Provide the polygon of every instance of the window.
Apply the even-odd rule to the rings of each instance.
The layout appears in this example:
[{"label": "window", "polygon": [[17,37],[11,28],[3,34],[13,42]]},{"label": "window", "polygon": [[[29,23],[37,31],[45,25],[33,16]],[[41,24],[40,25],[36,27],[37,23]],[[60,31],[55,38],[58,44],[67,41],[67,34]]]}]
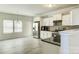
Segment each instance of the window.
[{"label": "window", "polygon": [[22,32],[22,21],[20,20],[15,20],[14,23],[14,32]]},{"label": "window", "polygon": [[3,20],[3,33],[12,33],[13,31],[13,20]]},{"label": "window", "polygon": [[22,32],[22,21],[18,20],[3,20],[3,33],[9,33],[18,32]]}]

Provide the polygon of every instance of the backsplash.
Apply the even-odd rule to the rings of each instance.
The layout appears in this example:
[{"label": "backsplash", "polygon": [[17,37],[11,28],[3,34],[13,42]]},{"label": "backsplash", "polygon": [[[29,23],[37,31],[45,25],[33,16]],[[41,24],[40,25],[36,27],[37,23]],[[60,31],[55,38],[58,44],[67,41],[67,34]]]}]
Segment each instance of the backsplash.
[{"label": "backsplash", "polygon": [[71,26],[56,26],[50,27],[50,31],[55,31],[56,30],[60,31],[73,29],[78,29],[79,27],[79,25],[72,25],[74,26],[69,25]]},{"label": "backsplash", "polygon": [[[53,31],[51,32],[56,31],[56,32],[59,31],[67,30],[74,29],[78,29],[79,27],[79,25],[72,25],[74,26],[71,25],[69,26],[45,26],[49,29],[45,30],[40,29],[43,31]],[[43,27],[43,26],[42,25],[42,27]]]}]

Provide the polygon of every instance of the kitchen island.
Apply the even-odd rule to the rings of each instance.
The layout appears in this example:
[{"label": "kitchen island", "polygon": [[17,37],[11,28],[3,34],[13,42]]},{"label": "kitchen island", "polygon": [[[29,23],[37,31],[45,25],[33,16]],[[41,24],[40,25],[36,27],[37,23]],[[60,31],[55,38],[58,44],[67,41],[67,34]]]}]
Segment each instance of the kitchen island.
[{"label": "kitchen island", "polygon": [[61,38],[61,42],[60,53],[65,54],[71,54],[74,53],[72,54],[77,53],[75,54],[79,53],[79,29],[74,29],[72,30],[60,31]]}]

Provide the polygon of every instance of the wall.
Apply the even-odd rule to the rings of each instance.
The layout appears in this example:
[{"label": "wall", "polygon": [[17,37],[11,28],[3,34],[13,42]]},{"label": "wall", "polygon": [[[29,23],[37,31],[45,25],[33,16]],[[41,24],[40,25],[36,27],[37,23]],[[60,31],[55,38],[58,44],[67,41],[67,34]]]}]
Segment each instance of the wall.
[{"label": "wall", "polygon": [[[32,17],[20,15],[13,14],[1,13],[0,14],[0,40],[9,39],[20,37],[32,36]],[[13,20],[19,19],[22,20],[23,24],[23,32],[19,33],[15,33],[7,34],[3,34],[3,21],[4,19],[8,19]]]}]

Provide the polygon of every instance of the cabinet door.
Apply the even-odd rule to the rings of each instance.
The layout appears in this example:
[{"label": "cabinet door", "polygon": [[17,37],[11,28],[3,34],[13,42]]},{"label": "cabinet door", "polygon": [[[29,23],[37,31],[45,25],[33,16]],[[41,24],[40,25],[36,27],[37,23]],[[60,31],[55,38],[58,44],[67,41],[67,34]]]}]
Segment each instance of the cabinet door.
[{"label": "cabinet door", "polygon": [[46,24],[46,20],[44,18],[42,21],[42,25],[45,26]]},{"label": "cabinet door", "polygon": [[56,16],[56,20],[61,20],[62,16],[61,14],[57,14]]},{"label": "cabinet door", "polygon": [[53,26],[53,17],[49,17],[51,18],[46,18],[42,20],[42,26]]},{"label": "cabinet door", "polygon": [[44,26],[49,26],[49,20],[50,19],[46,18],[42,20],[43,22],[42,21],[43,25]]},{"label": "cabinet door", "polygon": [[46,21],[45,25],[47,26],[51,25],[49,23],[49,19],[51,18],[46,18],[45,21]]},{"label": "cabinet door", "polygon": [[47,39],[48,37],[48,31],[44,31],[44,39]]},{"label": "cabinet door", "polygon": [[47,36],[48,32],[46,30],[45,32],[44,35],[45,33],[44,38],[47,39],[48,38],[48,34]]},{"label": "cabinet door", "polygon": [[53,15],[53,20],[56,20],[56,15]]},{"label": "cabinet door", "polygon": [[57,14],[53,15],[53,20],[61,20],[62,18],[62,14]]},{"label": "cabinet door", "polygon": [[73,26],[74,25],[79,25],[79,8],[76,8],[71,11],[72,17]]},{"label": "cabinet door", "polygon": [[41,31],[41,39],[45,39],[48,38],[47,35],[47,31]]},{"label": "cabinet door", "polygon": [[52,32],[48,32],[47,35],[48,38],[51,38],[52,36]]},{"label": "cabinet door", "polygon": [[52,26],[53,26],[53,18],[52,16],[49,20],[49,25]]},{"label": "cabinet door", "polygon": [[62,18],[62,25],[72,25],[72,22],[71,15],[69,14],[65,15],[63,15]]},{"label": "cabinet door", "polygon": [[40,36],[41,39],[45,38],[44,37],[44,33],[45,32],[41,31]]}]

